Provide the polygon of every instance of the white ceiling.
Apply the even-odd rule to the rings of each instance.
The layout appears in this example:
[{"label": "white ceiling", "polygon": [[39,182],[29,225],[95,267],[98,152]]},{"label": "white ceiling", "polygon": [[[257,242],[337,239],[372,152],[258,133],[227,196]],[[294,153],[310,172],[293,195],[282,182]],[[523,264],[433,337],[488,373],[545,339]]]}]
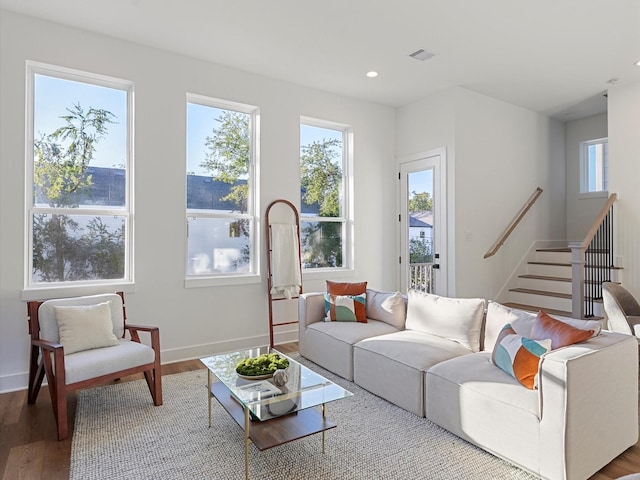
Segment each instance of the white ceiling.
[{"label": "white ceiling", "polygon": [[[321,0],[0,0],[1,8],[54,21],[299,84],[392,106],[401,106],[452,86],[460,86],[486,95],[567,120],[606,111],[605,91],[611,78],[624,83],[640,81],[640,68],[633,64],[640,59],[640,0]],[[437,53],[433,59],[422,62],[407,56],[420,48]],[[371,69],[380,72],[378,77],[370,80],[364,74]]]}]

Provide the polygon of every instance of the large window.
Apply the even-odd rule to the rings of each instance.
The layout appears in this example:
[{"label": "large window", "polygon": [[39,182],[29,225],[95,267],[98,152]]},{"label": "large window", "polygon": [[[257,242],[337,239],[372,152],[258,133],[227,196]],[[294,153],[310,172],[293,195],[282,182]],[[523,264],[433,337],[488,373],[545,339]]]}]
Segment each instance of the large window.
[{"label": "large window", "polygon": [[132,226],[130,141],[131,135],[131,82],[34,63],[28,64],[27,180],[27,219],[28,231],[26,288],[106,283],[132,282],[131,253]]},{"label": "large window", "polygon": [[605,193],[608,191],[608,140],[605,138],[580,143],[581,181],[581,194]]},{"label": "large window", "polygon": [[302,263],[304,269],[336,268],[345,268],[349,266],[348,256],[350,240],[350,231],[347,220],[348,216],[347,147],[348,131],[346,127],[311,119],[305,118],[301,120],[300,131],[301,222]]},{"label": "large window", "polygon": [[255,178],[255,153],[257,108],[249,106],[236,104],[194,95],[187,95],[187,198],[186,202],[187,228],[187,278],[243,276],[257,273],[255,213],[256,209]]}]

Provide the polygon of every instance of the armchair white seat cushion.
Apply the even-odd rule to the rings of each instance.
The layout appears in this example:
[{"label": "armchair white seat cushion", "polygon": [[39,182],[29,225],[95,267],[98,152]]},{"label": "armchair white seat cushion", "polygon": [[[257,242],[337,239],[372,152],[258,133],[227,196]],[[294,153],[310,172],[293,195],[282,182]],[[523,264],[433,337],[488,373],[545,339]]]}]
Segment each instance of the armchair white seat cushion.
[{"label": "armchair white seat cushion", "polygon": [[119,339],[117,346],[87,350],[65,356],[65,381],[67,385],[98,377],[112,373],[125,370],[153,362],[155,355],[154,350],[146,345],[125,339]]}]

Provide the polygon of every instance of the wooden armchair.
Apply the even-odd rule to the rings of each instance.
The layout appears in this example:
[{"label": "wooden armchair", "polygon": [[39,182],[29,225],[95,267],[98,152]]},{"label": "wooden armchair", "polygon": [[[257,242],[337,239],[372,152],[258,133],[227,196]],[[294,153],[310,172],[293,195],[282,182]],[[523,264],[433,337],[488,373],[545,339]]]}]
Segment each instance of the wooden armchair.
[{"label": "wooden armchair", "polygon": [[[159,328],[126,324],[126,312],[123,292],[118,293],[41,301],[29,301],[27,305],[31,343],[28,394],[28,404],[35,404],[45,373],[57,424],[58,440],[68,437],[67,393],[84,388],[92,387],[136,373],[143,373],[155,406],[163,405],[162,395]],[[139,332],[150,333],[151,347],[140,342]],[[91,333],[86,335],[87,322],[91,325]],[[91,344],[91,337],[98,338],[97,343]],[[127,330],[131,340],[124,338]]]}]

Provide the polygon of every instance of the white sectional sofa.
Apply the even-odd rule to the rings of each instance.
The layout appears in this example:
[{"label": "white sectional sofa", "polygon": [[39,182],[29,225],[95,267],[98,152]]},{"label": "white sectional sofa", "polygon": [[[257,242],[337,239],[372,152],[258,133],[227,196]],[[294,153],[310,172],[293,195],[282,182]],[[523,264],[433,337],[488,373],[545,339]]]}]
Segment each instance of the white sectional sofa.
[{"label": "white sectional sofa", "polygon": [[529,389],[491,362],[492,351],[501,330],[507,323],[528,329],[536,315],[489,302],[486,309],[484,299],[448,299],[431,295],[412,303],[411,292],[408,300],[396,292],[378,292],[368,289],[366,310],[368,322],[325,322],[324,292],[301,294],[299,301],[299,351],[304,357],[419,416],[423,416],[464,439],[545,479],[571,480],[587,478],[638,441],[638,346],[634,337],[600,330],[598,322],[560,319],[576,327],[593,329],[593,336],[586,341],[549,351],[539,361],[537,376],[538,389]]}]

